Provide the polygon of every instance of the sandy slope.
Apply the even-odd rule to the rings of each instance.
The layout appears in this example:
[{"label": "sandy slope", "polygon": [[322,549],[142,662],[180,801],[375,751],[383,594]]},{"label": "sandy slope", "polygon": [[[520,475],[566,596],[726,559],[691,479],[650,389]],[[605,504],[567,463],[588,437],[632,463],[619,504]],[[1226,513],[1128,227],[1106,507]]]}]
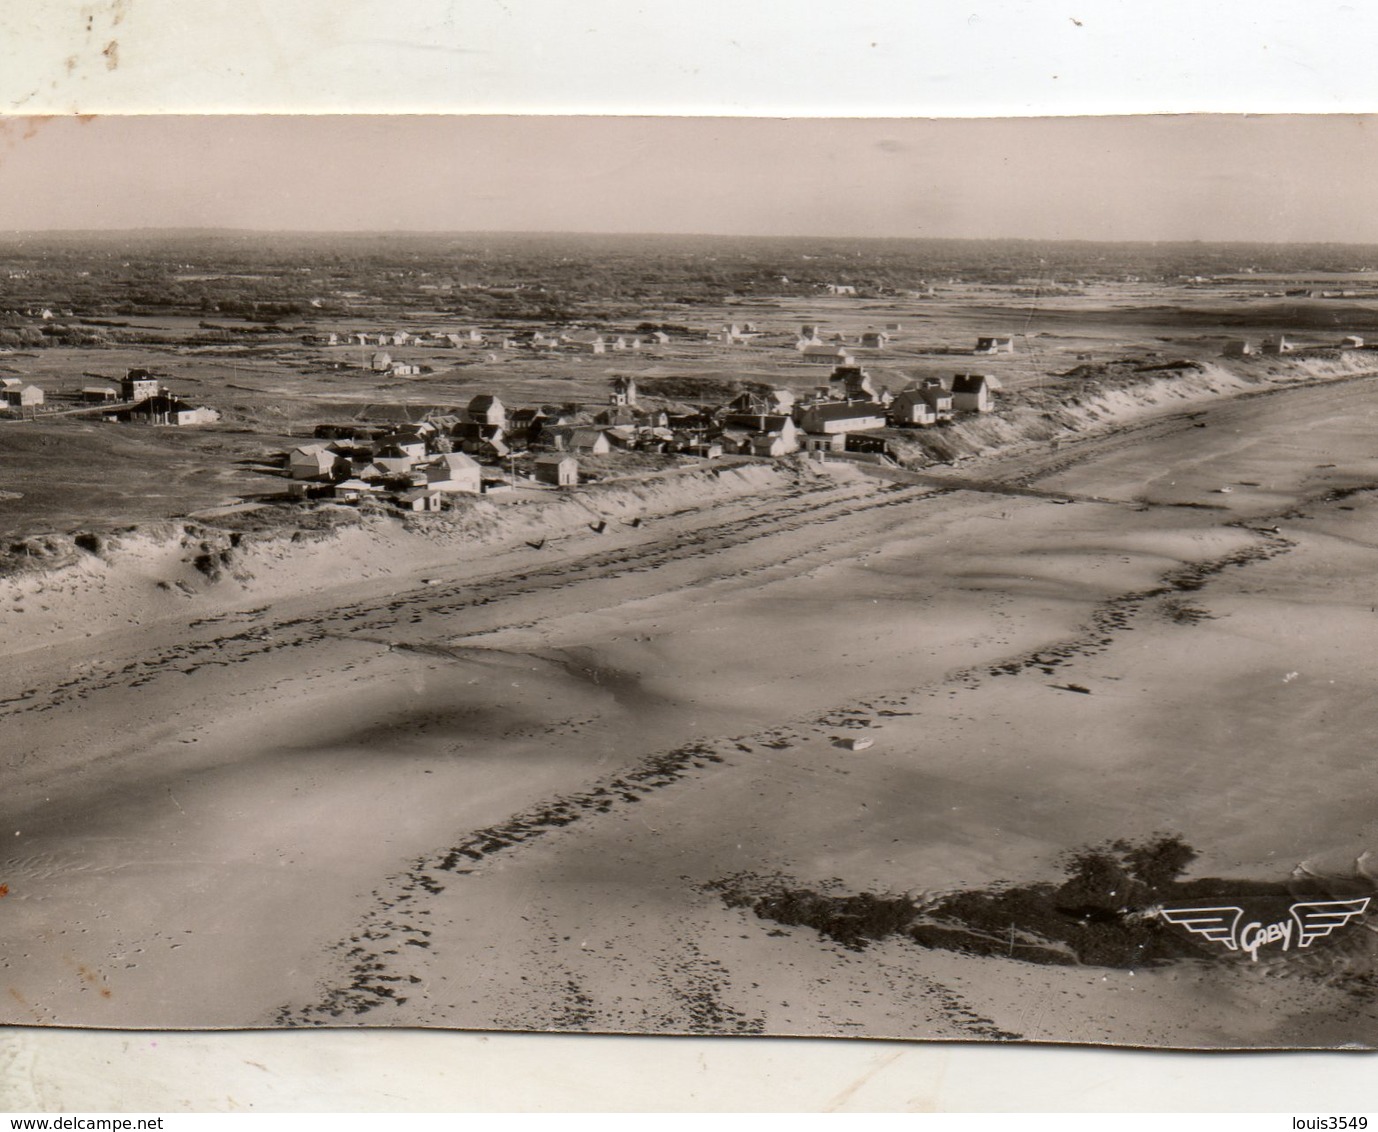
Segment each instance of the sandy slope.
[{"label": "sandy slope", "polygon": [[[603,502],[676,517],[594,535],[586,526],[533,551],[515,527],[489,535],[484,554],[388,529],[321,544],[284,561],[334,587],[316,594],[260,561],[247,591],[234,582],[181,602],[203,621],[96,622],[99,604],[123,597],[132,615],[157,613],[154,550],[143,583],[94,562],[65,578],[64,622],[33,620],[3,681],[8,785],[0,873],[8,1020],[100,1025],[422,1024],[472,1027],[849,1034],[1207,1045],[1372,1042],[1374,1002],[1291,965],[1207,961],[1136,973],[953,955],[890,939],[858,954],[728,907],[706,885],[735,873],[786,874],[807,885],[918,893],[1056,877],[1059,854],[1088,841],[1174,829],[1203,852],[1196,871],[1276,879],[1300,861],[1341,870],[1378,841],[1369,753],[1373,543],[1369,494],[1315,503],[1326,491],[1378,482],[1372,381],[1195,406],[1198,413],[980,468],[1101,503],[884,484],[843,471],[835,481],[747,471],[697,498]],[[1182,565],[1234,558],[1194,592],[1136,599]],[[876,745],[853,753],[833,741],[865,729]],[[73,604],[89,599],[91,639]]]}]

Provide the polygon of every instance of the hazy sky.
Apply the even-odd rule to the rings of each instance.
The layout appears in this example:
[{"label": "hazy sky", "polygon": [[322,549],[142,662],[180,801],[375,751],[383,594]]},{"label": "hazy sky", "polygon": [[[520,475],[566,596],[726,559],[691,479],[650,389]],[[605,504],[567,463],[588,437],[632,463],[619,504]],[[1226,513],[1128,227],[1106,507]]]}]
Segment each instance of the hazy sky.
[{"label": "hazy sky", "polygon": [[0,230],[159,227],[226,227],[293,230],[497,230],[805,235],[1378,242],[1378,117],[1168,117],[956,120],[789,120],[685,118],[315,117],[0,119]]}]

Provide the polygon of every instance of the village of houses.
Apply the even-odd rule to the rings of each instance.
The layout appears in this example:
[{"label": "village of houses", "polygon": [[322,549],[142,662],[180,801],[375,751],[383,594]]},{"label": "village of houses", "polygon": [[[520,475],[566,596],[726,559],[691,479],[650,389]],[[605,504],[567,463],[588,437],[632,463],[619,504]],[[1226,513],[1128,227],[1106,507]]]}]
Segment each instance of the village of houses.
[{"label": "village of houses", "polygon": [[866,369],[838,348],[826,348],[831,368],[828,383],[801,397],[784,388],[745,391],[725,404],[678,412],[642,404],[634,377],[613,377],[605,406],[595,410],[582,406],[507,406],[495,392],[475,395],[461,411],[431,415],[417,424],[372,428],[354,424],[319,424],[314,442],[296,447],[284,457],[293,495],[301,498],[326,496],[347,502],[380,495],[413,512],[441,510],[446,496],[507,491],[523,483],[563,489],[587,481],[580,464],[587,458],[637,452],[709,460],[731,457],[776,458],[801,453],[816,459],[888,460],[889,451],[881,429],[939,426],[960,413],[992,412],[997,379],[986,374],[957,374],[949,385],[932,377],[896,393],[877,386]]},{"label": "village of houses", "polygon": [[[792,343],[793,361],[824,370],[825,378],[804,393],[756,382],[722,404],[689,404],[641,395],[633,375],[611,377],[604,404],[506,404],[500,391],[478,393],[450,410],[430,410],[418,422],[318,421],[309,440],[282,453],[280,472],[289,482],[278,498],[357,504],[367,500],[413,512],[442,511],[459,497],[568,488],[616,475],[621,463],[627,475],[647,471],[648,460],[621,459],[636,454],[661,458],[660,468],[714,460],[771,459],[799,454],[812,459],[888,463],[894,454],[885,430],[942,427],[960,414],[991,413],[1000,382],[989,373],[956,373],[947,380],[929,376],[894,391],[879,384],[853,351],[876,355],[901,328],[892,322],[885,330],[867,330],[849,342],[843,334],[824,335],[817,324],[805,324]],[[496,341],[478,331],[429,337],[403,332],[308,333],[300,339],[306,347],[348,346],[368,351],[354,366],[371,382],[416,376],[423,368],[418,362],[395,360],[390,350],[407,346],[469,350],[536,350],[556,356],[657,350],[672,342],[667,332],[609,335],[576,327],[558,334],[528,331]],[[146,368],[131,368],[121,380],[87,385],[59,400],[45,402],[44,389],[16,378],[3,378],[0,393],[9,412],[44,420],[65,416],[113,423],[182,427],[216,423],[221,412],[185,399],[168,386],[175,379]],[[765,337],[753,324],[728,324],[708,336],[708,341],[742,347]],[[1015,342],[1009,337],[980,337],[970,354],[1011,353]]]}]

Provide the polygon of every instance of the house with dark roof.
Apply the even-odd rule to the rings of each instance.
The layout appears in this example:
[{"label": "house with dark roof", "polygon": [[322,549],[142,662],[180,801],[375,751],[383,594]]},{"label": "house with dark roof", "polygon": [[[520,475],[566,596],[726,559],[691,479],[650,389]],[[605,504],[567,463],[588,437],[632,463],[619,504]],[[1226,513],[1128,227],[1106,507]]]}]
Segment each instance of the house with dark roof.
[{"label": "house with dark roof", "polygon": [[919,393],[934,410],[938,422],[952,419],[953,411],[953,398],[951,393],[938,378],[925,378],[919,386]]},{"label": "house with dark roof", "polygon": [[536,459],[534,467],[534,477],[537,482],[560,487],[578,485],[578,460],[572,455],[564,453],[541,456]]},{"label": "house with dark roof", "polygon": [[480,394],[471,399],[466,410],[468,421],[501,427],[506,426],[506,408],[496,396],[489,394]]},{"label": "house with dark roof", "polygon": [[954,376],[951,388],[954,411],[984,413],[994,410],[994,398],[993,393],[997,380],[990,375],[978,374],[958,374]]}]

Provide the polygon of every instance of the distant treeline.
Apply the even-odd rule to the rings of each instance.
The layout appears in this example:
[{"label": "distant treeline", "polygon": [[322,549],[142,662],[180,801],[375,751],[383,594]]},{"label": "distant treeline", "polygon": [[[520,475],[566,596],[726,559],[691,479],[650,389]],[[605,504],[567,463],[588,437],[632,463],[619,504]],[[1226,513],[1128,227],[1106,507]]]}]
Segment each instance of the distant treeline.
[{"label": "distant treeline", "polygon": [[0,307],[57,306],[88,317],[166,311],[266,320],[363,316],[381,308],[447,312],[480,320],[561,322],[573,319],[621,318],[648,305],[719,303],[729,296],[811,296],[830,284],[855,288],[859,297],[905,294],[955,280],[1036,288],[1072,288],[1093,280],[1169,280],[1246,271],[1308,273],[1359,271],[1378,265],[1378,248],[1368,246],[1175,243],[1103,243],[1040,241],[475,234],[447,235],[176,233],[53,233],[0,238]]}]

